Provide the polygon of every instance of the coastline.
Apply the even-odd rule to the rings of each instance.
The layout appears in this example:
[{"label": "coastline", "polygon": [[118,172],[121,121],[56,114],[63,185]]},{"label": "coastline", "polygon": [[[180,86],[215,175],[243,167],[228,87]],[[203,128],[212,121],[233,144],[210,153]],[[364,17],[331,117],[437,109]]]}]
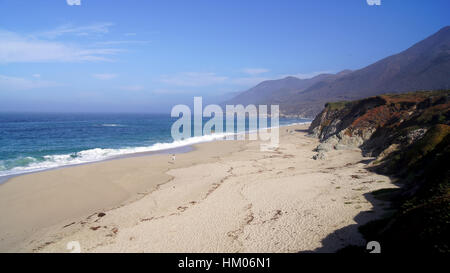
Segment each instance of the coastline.
[{"label": "coastline", "polygon": [[[48,170],[24,174],[12,177],[0,185],[0,215],[2,219],[0,223],[0,252],[12,250],[14,252],[22,250],[21,242],[36,231],[43,232],[50,227],[66,221],[75,221],[86,215],[99,211],[109,210],[122,205],[130,203],[155,190],[159,185],[170,181],[171,176],[166,174],[170,169],[187,166],[197,163],[191,159],[199,153],[205,158],[199,162],[214,160],[214,156],[225,154],[227,150],[233,151],[240,145],[235,141],[222,141],[224,149],[220,149],[215,153],[207,153],[208,145],[215,142],[207,142],[200,144],[195,144],[190,152],[182,154],[177,154],[176,164],[171,164],[170,157],[166,154],[137,155],[77,165],[66,166]],[[182,160],[189,153],[188,159]],[[152,166],[150,170],[146,170],[148,166]]]},{"label": "coastline", "polygon": [[[319,140],[306,137],[304,131],[308,125],[283,126],[280,132],[280,148],[275,152],[259,152],[259,141],[216,141],[194,144],[195,150],[178,155],[174,164],[167,154],[121,158],[22,175],[14,178],[0,186],[0,214],[2,218],[0,229],[0,252],[68,252],[65,247],[68,241],[79,240],[84,251],[93,252],[123,251],[130,252],[208,251],[219,252],[236,252],[260,251],[293,252],[321,248],[321,240],[334,231],[348,224],[354,224],[353,217],[362,211],[371,209],[371,204],[363,199],[363,193],[382,187],[393,187],[389,178],[364,171],[365,164],[360,162],[363,158],[358,151],[336,151],[336,157],[324,162],[312,160],[312,150]],[[348,172],[362,172],[366,179],[372,179],[374,183],[366,183],[357,191],[351,189],[359,179],[341,178]],[[282,233],[279,238],[260,238],[272,229]],[[192,230],[200,223],[209,226],[204,222],[207,215],[212,225],[208,229]],[[366,215],[368,220],[377,217],[383,211],[375,211]],[[316,195],[328,197],[318,203],[313,199]],[[323,251],[336,251],[341,245],[335,245]],[[239,239],[246,233],[252,239],[248,241]],[[354,233],[343,241],[357,240]],[[337,211],[341,211],[342,220],[333,216]],[[176,236],[168,227],[175,223]],[[179,238],[175,242],[169,238],[170,234]],[[253,199],[251,203],[241,200],[244,195],[246,199]],[[215,219],[214,215],[224,214],[221,219]],[[344,201],[344,197],[350,200],[355,197],[357,201]],[[237,189],[247,188],[245,194]],[[299,235],[292,243],[293,234]],[[193,219],[200,221],[193,226]],[[347,180],[351,181],[348,185],[342,184]],[[98,217],[100,212],[107,216]],[[278,183],[286,183],[282,188]],[[281,195],[274,199],[273,194]],[[167,239],[164,243],[159,237]]]},{"label": "coastline", "polygon": [[31,174],[50,171],[59,169],[68,168],[90,164],[109,161],[114,160],[118,160],[126,158],[151,156],[158,155],[176,154],[185,153],[192,151],[195,149],[194,145],[189,145],[173,148],[159,150],[155,151],[141,152],[132,153],[115,156],[108,158],[96,161],[64,165],[56,167],[52,167],[45,169],[34,170],[26,172],[8,175],[4,176],[0,176],[0,186],[5,183],[9,182],[13,178]]},{"label": "coastline", "polygon": [[[82,165],[105,161],[114,160],[130,157],[147,156],[158,154],[177,153],[182,153],[191,151],[196,144],[223,140],[229,133],[224,132],[219,134],[212,134],[208,135],[191,137],[183,140],[170,142],[158,142],[149,146],[114,148],[93,148],[86,150],[78,151],[80,153],[97,150],[110,150],[116,152],[116,154],[108,155],[104,155],[103,158],[95,159],[91,159],[87,161],[61,162],[55,166],[37,167],[33,166],[33,168],[26,169],[26,168],[21,171],[13,171],[16,169],[7,170],[10,174],[5,175],[0,172],[0,185],[15,177],[35,173],[48,171],[57,169]],[[310,121],[280,125],[279,128],[302,124],[310,124],[312,120]],[[232,133],[233,135],[250,134],[257,132],[259,130],[268,129],[266,128],[262,128],[254,131],[236,133]],[[55,156],[67,156],[67,154],[63,154]]]}]

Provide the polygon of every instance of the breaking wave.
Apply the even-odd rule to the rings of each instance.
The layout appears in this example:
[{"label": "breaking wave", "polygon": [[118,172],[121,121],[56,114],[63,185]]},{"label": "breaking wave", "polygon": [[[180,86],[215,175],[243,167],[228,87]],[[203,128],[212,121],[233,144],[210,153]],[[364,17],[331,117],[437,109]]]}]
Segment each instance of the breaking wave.
[{"label": "breaking wave", "polygon": [[100,161],[113,158],[124,155],[137,153],[161,151],[171,149],[187,146],[199,143],[223,139],[226,135],[225,133],[223,134],[216,134],[194,137],[178,141],[174,141],[170,143],[156,143],[149,146],[118,148],[120,149],[97,148],[85,150],[76,153],[55,155],[47,155],[39,158],[31,157],[22,157],[9,160],[0,160],[0,177],[38,171],[65,166]]},{"label": "breaking wave", "polygon": [[[47,155],[40,157],[34,157],[28,156],[5,160],[0,160],[0,177],[15,175],[32,172],[45,170],[65,166],[74,165],[100,161],[115,158],[120,156],[146,152],[153,152],[173,149],[200,143],[218,140],[223,140],[227,135],[231,135],[255,132],[250,130],[250,132],[232,133],[217,133],[209,135],[199,136],[188,138],[188,139],[164,143],[156,143],[150,146],[132,147],[120,148],[116,149],[110,148],[97,148],[79,151],[74,153],[51,155]],[[287,125],[290,125],[300,124],[308,122],[301,122],[299,123],[291,123]],[[114,126],[119,124],[103,124],[103,126],[109,125]]]}]

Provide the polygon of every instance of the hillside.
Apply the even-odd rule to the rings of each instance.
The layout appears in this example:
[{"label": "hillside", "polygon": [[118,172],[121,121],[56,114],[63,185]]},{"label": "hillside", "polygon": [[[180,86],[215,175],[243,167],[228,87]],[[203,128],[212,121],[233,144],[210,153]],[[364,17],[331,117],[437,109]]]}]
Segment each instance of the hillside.
[{"label": "hillside", "polygon": [[268,102],[279,103],[283,104],[298,93],[307,89],[317,83],[322,82],[330,82],[351,72],[350,70],[345,70],[335,74],[321,74],[308,79],[301,79],[290,76],[282,79],[265,81],[248,90],[237,95],[224,104],[241,104],[245,105],[252,104],[268,104]]},{"label": "hillside", "polygon": [[226,103],[233,104],[280,104],[280,109],[283,114],[313,117],[321,110],[325,102],[348,100],[353,100],[385,93],[398,93],[410,91],[450,89],[450,25],[443,28],[436,33],[398,54],[390,56],[361,69],[354,71],[345,71],[344,73],[320,75],[310,79],[302,80],[291,77],[284,79],[264,82],[240,94]]},{"label": "hillside", "polygon": [[373,193],[372,197],[392,200],[394,212],[385,218],[362,226],[360,230],[368,241],[375,240],[380,242],[385,252],[407,251],[412,252],[450,252],[449,229],[450,213],[450,172],[447,161],[450,157],[450,91],[421,92],[381,95],[356,101],[327,103],[323,110],[314,120],[309,129],[310,136],[319,137],[321,144],[316,148],[317,154],[314,159],[327,159],[326,153],[331,149],[345,149],[360,147],[364,155],[374,157],[369,170],[392,176],[401,188],[397,191],[383,190]]}]

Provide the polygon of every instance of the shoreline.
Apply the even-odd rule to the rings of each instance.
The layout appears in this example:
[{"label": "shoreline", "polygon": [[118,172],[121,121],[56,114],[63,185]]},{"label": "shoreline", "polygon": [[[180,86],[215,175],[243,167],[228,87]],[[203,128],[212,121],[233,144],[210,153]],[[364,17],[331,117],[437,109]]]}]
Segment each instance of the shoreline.
[{"label": "shoreline", "polygon": [[[43,232],[47,229],[65,222],[75,221],[86,215],[99,211],[107,211],[135,201],[152,192],[160,185],[170,181],[171,176],[166,174],[169,170],[194,164],[191,160],[183,161],[179,158],[188,154],[192,157],[201,152],[212,143],[222,142],[233,151],[233,147],[238,146],[237,141],[215,141],[191,145],[192,151],[178,155],[176,164],[170,164],[170,160],[167,154],[159,154],[135,156],[101,161],[84,164],[68,166],[16,176],[9,179],[0,185],[0,216],[2,220],[0,224],[0,252],[19,251],[23,249],[22,245],[28,237],[36,231]],[[147,183],[141,175],[147,165],[153,165],[151,170],[144,176],[154,181]],[[19,211],[26,212],[26,216],[19,219],[15,216]],[[58,209],[60,205],[65,203],[68,198],[71,202],[62,210]],[[46,197],[35,196],[35,192],[39,193],[43,191],[46,193]],[[32,206],[29,210],[28,203],[37,204],[42,209]],[[96,180],[95,185],[85,185],[92,179]],[[135,174],[126,175],[130,169],[135,169]],[[77,197],[85,199],[78,204]],[[10,249],[7,241],[12,241],[12,248]],[[4,227],[13,222],[5,232]],[[64,196],[55,196],[55,191]],[[218,154],[227,153],[219,149]],[[100,170],[107,173],[95,174]],[[94,193],[85,192],[85,190],[94,191]],[[126,169],[124,173],[120,172],[121,169]],[[16,209],[10,205],[17,205]],[[106,192],[103,196],[100,191]],[[215,160],[211,157],[209,161]],[[30,220],[29,216],[35,218]]]},{"label": "shoreline", "polygon": [[[297,223],[304,223],[324,238],[333,231],[352,222],[353,216],[370,207],[369,202],[361,202],[352,209],[345,204],[340,210],[348,210],[343,220],[335,219],[333,206],[342,191],[334,192],[330,189],[341,180],[342,171],[363,171],[365,164],[358,162],[363,158],[358,151],[336,151],[339,155],[333,160],[322,162],[312,160],[312,150],[319,140],[303,136],[308,125],[292,125],[280,130],[280,149],[273,152],[260,152],[258,141],[212,141],[194,145],[194,150],[177,156],[176,162],[172,164],[167,154],[124,158],[86,164],[19,176],[0,186],[0,214],[2,221],[0,228],[0,252],[67,252],[65,244],[76,239],[82,241],[84,251],[91,252],[123,251],[128,252],[173,252],[193,251],[232,252],[265,251],[286,252],[309,250],[320,247],[320,240],[314,235],[299,236],[306,242],[287,248],[291,243],[287,239],[292,233],[275,244],[286,248],[276,248],[271,238],[260,238],[264,246],[257,247],[259,243],[253,241],[247,246],[236,243],[235,237],[260,224],[264,230],[270,219],[283,219],[289,215],[295,215],[302,206],[313,206],[305,211],[316,211],[312,214],[325,215],[322,220],[333,222],[328,224],[308,223],[318,221],[310,217],[310,213],[274,223],[274,228],[281,223],[282,228],[301,235],[304,231]],[[192,219],[200,220],[209,215],[207,222],[220,221],[200,233],[217,239],[220,244],[203,242],[183,244],[197,234],[198,223],[191,227]],[[173,225],[164,221],[175,221],[180,233],[191,232],[179,238],[177,243],[163,243],[153,236],[168,236],[167,227]],[[377,186],[393,186],[388,178],[368,173],[368,177],[378,177],[384,183],[363,184],[365,188],[359,194]],[[312,198],[310,192],[333,197],[323,201],[325,208],[332,205],[329,210],[318,207]],[[248,209],[241,199],[241,194],[252,201],[252,215],[247,215]],[[129,242],[131,238],[145,235],[146,239]],[[260,236],[265,233],[260,230],[251,232],[252,236]],[[239,193],[241,187],[254,189],[252,191]],[[275,193],[287,196],[266,199]],[[372,219],[382,212],[376,212],[367,215]],[[301,198],[297,200],[290,192],[297,192]],[[224,213],[223,219],[215,219],[215,215]],[[341,170],[335,165],[349,164]],[[286,183],[287,192],[278,183]],[[260,187],[254,187],[251,183],[261,183]],[[106,213],[105,217],[98,217],[97,213]],[[222,222],[226,217],[231,217],[228,222]],[[187,213],[194,215],[184,219]],[[250,218],[252,225],[245,224]],[[304,184],[295,183],[300,179]],[[228,212],[234,206],[240,206]],[[226,227],[226,233],[220,226]],[[329,171],[325,166],[334,169]],[[224,210],[217,207],[225,206]]]},{"label": "shoreline", "polygon": [[[41,169],[27,171],[20,173],[0,176],[0,186],[7,182],[15,177],[36,173],[49,171],[58,169],[62,168],[66,168],[95,163],[108,161],[113,160],[119,160],[125,158],[131,157],[150,156],[159,154],[163,154],[174,153],[176,154],[189,152],[195,149],[194,146],[198,144],[211,142],[224,140],[218,138],[216,139],[200,141],[195,143],[187,143],[187,144],[172,148],[165,148],[158,150],[152,151],[138,152],[134,152],[122,154],[98,160],[86,162],[79,163],[69,164]],[[304,122],[295,123],[284,125],[280,125],[279,128],[280,128],[298,125],[309,125],[312,121]],[[245,133],[246,135],[256,132],[249,132],[245,131],[247,132],[233,133],[236,135]],[[165,142],[163,143],[158,143],[152,144],[174,144],[172,143]],[[187,140],[191,140],[196,137],[192,137]],[[131,148],[137,148],[135,147],[128,147]]]},{"label": "shoreline", "polygon": [[37,170],[21,173],[8,175],[4,176],[0,176],[0,186],[5,183],[8,183],[11,179],[25,175],[27,175],[55,170],[74,167],[108,161],[117,160],[133,157],[141,157],[159,155],[164,155],[173,153],[176,154],[187,153],[195,150],[194,145],[189,145],[173,148],[160,150],[156,151],[140,152],[120,155],[96,161],[64,165],[56,167],[52,167],[47,169]]}]

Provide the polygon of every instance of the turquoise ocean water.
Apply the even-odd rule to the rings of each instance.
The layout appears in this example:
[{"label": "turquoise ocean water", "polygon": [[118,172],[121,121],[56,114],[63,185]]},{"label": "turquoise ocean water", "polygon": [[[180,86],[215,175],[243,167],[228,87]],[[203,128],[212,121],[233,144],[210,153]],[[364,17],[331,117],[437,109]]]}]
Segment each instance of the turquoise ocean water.
[{"label": "turquoise ocean water", "polygon": [[[63,166],[99,161],[121,156],[142,152],[160,151],[173,148],[178,148],[201,142],[210,141],[221,137],[218,135],[214,135],[195,137],[180,141],[174,141],[171,136],[171,127],[176,118],[172,118],[168,115],[150,114],[101,114],[15,113],[0,113],[0,177],[48,169]],[[280,126],[311,121],[304,119],[292,119],[280,118]]]}]

